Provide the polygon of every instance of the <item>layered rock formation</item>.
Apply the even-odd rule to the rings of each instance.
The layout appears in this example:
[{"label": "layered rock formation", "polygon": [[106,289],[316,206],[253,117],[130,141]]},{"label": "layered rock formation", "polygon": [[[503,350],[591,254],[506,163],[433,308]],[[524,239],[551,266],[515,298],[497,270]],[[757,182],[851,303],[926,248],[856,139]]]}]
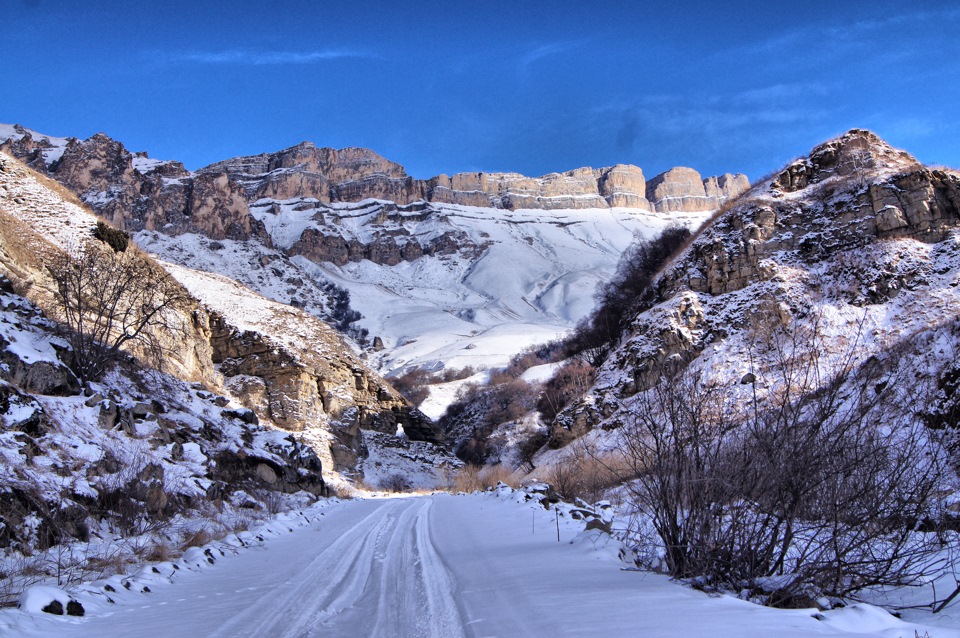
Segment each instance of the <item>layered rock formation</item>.
[{"label": "layered rock formation", "polygon": [[265,236],[244,205],[263,199],[283,200],[306,198],[325,203],[381,199],[404,205],[419,201],[495,208],[548,210],[623,207],[660,212],[695,212],[715,209],[750,186],[743,174],[703,178],[692,168],[676,168],[659,175],[647,183],[641,168],[623,164],[599,169],[583,168],[531,178],[515,173],[463,173],[439,176],[424,180],[408,176],[402,166],[364,148],[318,148],[308,141],[275,153],[239,157],[212,164],[191,175],[179,162],[150,160],[145,154],[133,154],[101,132],[84,141],[71,138],[55,144],[50,139],[15,125],[0,147],[35,169],[47,173],[76,192],[100,214],[126,230],[158,230],[170,234],[198,231],[215,239]]},{"label": "layered rock formation", "polygon": [[267,198],[281,200],[299,197],[314,199],[322,203],[355,202],[370,198],[386,200],[403,205],[419,201],[507,209],[543,209],[548,210],[623,207],[662,212],[713,210],[749,187],[749,180],[741,174],[702,179],[694,169],[678,168],[659,175],[648,185],[640,168],[628,165],[618,165],[601,169],[583,168],[536,177],[528,177],[515,173],[460,173],[450,176],[442,174],[426,180],[419,180],[406,175],[403,167],[365,149],[352,148],[337,150],[316,147],[307,141],[277,153],[237,158],[217,163],[201,170],[227,174],[245,187],[251,201]]},{"label": "layered rock formation", "polygon": [[51,160],[51,143],[43,139],[35,140],[32,134],[21,127],[20,138],[10,138],[0,144],[0,148],[65,185],[101,216],[117,227],[130,231],[157,230],[170,234],[189,232],[201,233],[215,239],[246,239],[254,237],[268,243],[269,239],[262,227],[250,215],[244,191],[225,174],[212,170],[194,176],[178,162],[150,160],[145,154],[132,154],[119,142],[99,133],[84,141],[69,138],[58,151],[58,158]]},{"label": "layered rock formation", "polygon": [[264,420],[281,428],[304,433],[320,452],[321,458],[337,470],[346,471],[355,467],[364,445],[361,430],[372,430],[393,435],[401,428],[410,439],[440,444],[442,438],[431,422],[410,406],[390,384],[371,370],[348,348],[331,328],[315,317],[301,310],[267,300],[230,279],[166,263],[171,273],[199,299],[210,314],[212,359],[229,394]]}]

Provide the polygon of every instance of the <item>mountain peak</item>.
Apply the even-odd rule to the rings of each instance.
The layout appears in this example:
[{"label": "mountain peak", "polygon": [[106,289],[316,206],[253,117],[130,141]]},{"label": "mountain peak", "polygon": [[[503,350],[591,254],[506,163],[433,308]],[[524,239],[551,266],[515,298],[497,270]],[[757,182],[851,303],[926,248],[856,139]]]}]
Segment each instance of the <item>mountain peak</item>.
[{"label": "mountain peak", "polygon": [[773,180],[772,187],[783,192],[793,192],[832,177],[861,177],[886,175],[920,167],[918,160],[907,152],[894,148],[873,132],[865,129],[854,128],[842,135],[814,147],[808,156],[796,160],[783,169]]}]

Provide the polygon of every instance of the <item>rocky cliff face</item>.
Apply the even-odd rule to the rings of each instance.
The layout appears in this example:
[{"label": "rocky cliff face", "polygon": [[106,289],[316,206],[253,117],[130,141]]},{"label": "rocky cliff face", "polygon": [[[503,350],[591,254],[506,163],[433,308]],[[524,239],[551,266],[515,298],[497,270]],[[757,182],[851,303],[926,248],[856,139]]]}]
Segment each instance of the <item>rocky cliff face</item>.
[{"label": "rocky cliff face", "polygon": [[640,167],[621,165],[598,169],[584,168],[532,178],[513,173],[462,173],[419,180],[406,175],[403,167],[369,150],[317,148],[307,141],[279,152],[229,159],[190,173],[178,162],[152,160],[142,153],[134,154],[101,132],[86,140],[50,138],[16,126],[0,129],[0,148],[65,185],[112,225],[131,232],[154,231],[173,236],[194,232],[212,239],[254,240],[270,248],[273,239],[261,220],[265,213],[252,214],[251,208],[269,206],[274,213],[281,202],[303,201],[330,220],[322,231],[310,226],[294,241],[286,242],[283,249],[316,262],[331,262],[340,266],[363,259],[387,265],[416,260],[425,255],[472,254],[483,247],[453,229],[436,236],[413,238],[405,227],[358,235],[341,231],[333,205],[373,199],[384,200],[383,221],[395,221],[397,206],[426,212],[441,217],[436,206],[451,205],[506,209],[565,210],[622,207],[669,214],[709,211],[717,208],[750,186],[744,174],[703,178],[692,168],[674,168],[647,182]]},{"label": "rocky cliff face", "polygon": [[461,173],[420,180],[407,176],[402,166],[388,161],[369,150],[352,148],[337,150],[316,147],[307,141],[277,153],[226,160],[201,170],[229,174],[233,181],[243,185],[251,202],[266,198],[281,200],[302,197],[324,202],[357,202],[370,198],[387,200],[402,205],[420,201],[459,205],[511,209],[541,209],[548,210],[623,207],[662,212],[713,210],[750,186],[746,176],[739,174],[703,179],[694,169],[678,168],[657,176],[648,186],[641,169],[635,166],[621,165],[599,169],[583,168],[536,177],[528,177],[514,173]]},{"label": "rocky cliff face", "polygon": [[[259,422],[253,413],[229,402],[213,360],[220,344],[216,334],[222,323],[195,300],[187,300],[169,314],[177,333],[161,335],[168,359],[164,372],[136,364],[133,357],[120,357],[113,369],[102,378],[82,386],[71,371],[73,352],[58,325],[45,316],[51,302],[51,283],[45,265],[61,250],[73,251],[86,240],[97,219],[55,183],[34,173],[12,158],[0,152],[0,453],[4,464],[0,482],[0,550],[48,560],[41,552],[59,543],[91,541],[95,533],[111,539],[110,558],[94,569],[88,559],[57,564],[71,578],[103,576],[107,561],[122,569],[123,562],[144,549],[153,529],[158,551],[185,545],[196,529],[227,533],[224,521],[262,517],[279,507],[292,508],[326,492],[319,455],[290,432]],[[139,539],[128,547],[124,537]]]},{"label": "rocky cliff face", "polygon": [[[178,310],[174,331],[158,336],[165,349],[168,369],[179,377],[235,399],[241,405],[254,411],[261,421],[287,431],[305,432],[330,470],[353,469],[364,447],[360,428],[394,434],[402,426],[410,439],[441,442],[430,422],[411,408],[391,386],[362,363],[334,331],[307,312],[269,301],[227,279],[168,265],[168,269],[189,288],[195,297]],[[12,157],[0,154],[0,271],[12,285],[45,308],[52,304],[51,283],[43,266],[43,256],[55,254],[58,245],[69,249],[89,240],[98,219],[80,205],[67,201]],[[53,371],[24,369],[14,375],[28,385],[40,383],[55,385]],[[81,178],[85,181],[99,179],[100,171],[91,170]],[[123,162],[104,162],[97,166],[123,166]]]},{"label": "rocky cliff face", "polygon": [[372,430],[393,435],[401,428],[410,439],[440,444],[442,439],[432,423],[409,405],[385,380],[371,370],[348,348],[331,328],[309,313],[268,300],[227,278],[168,264],[169,271],[196,296],[210,314],[212,359],[228,393],[267,422],[286,430],[302,432],[318,451],[322,460],[338,471],[354,470],[364,445],[361,430]]},{"label": "rocky cliff face", "polygon": [[[160,230],[167,233],[201,232],[215,239],[262,236],[262,230],[250,220],[241,200],[248,204],[263,199],[286,200],[303,197],[325,203],[381,199],[404,205],[419,201],[510,209],[543,209],[547,210],[622,207],[661,212],[714,210],[750,186],[744,174],[702,178],[694,169],[673,168],[647,183],[640,168],[623,164],[599,169],[583,168],[531,178],[515,173],[462,173],[421,180],[407,176],[402,166],[362,148],[318,148],[308,141],[275,153],[235,158],[213,164],[191,175],[179,162],[150,160],[145,154],[132,155],[119,143],[100,133],[82,142],[71,137],[56,148],[50,139],[18,126],[12,127],[0,148],[65,184],[114,224],[132,230]],[[222,214],[211,216],[210,209],[218,209]]]},{"label": "rocky cliff face", "polygon": [[924,167],[908,154],[892,148],[867,130],[853,130],[812,150],[809,156],[793,162],[766,182],[756,185],[700,233],[689,247],[664,270],[657,282],[659,304],[635,318],[623,342],[604,365],[597,384],[585,399],[561,414],[552,429],[553,445],[563,445],[579,432],[601,425],[614,427],[628,416],[624,411],[635,394],[649,388],[665,365],[694,366],[713,384],[738,388],[742,378],[759,379],[761,394],[774,390],[774,382],[763,378],[765,366],[757,339],[777,326],[790,330],[817,330],[824,362],[856,342],[858,362],[943,325],[944,318],[960,313],[958,242],[960,238],[960,173]]}]

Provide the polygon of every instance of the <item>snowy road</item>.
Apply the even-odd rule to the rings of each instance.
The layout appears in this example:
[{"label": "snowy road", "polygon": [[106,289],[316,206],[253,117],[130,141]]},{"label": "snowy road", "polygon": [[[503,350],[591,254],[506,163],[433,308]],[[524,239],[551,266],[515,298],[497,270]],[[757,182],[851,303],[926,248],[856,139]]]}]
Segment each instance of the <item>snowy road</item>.
[{"label": "snowy road", "polygon": [[[13,635],[97,637],[161,636],[192,637],[410,636],[427,637],[492,636],[778,636],[850,636],[849,629],[863,635],[912,637],[917,626],[904,624],[873,608],[849,609],[825,622],[813,619],[811,610],[771,610],[727,597],[712,598],[651,574],[621,571],[610,550],[583,539],[571,544],[581,524],[563,522],[559,544],[553,515],[509,495],[485,494],[345,501],[326,509],[319,523],[271,538],[262,546],[229,555],[202,571],[181,570],[171,582],[152,583],[150,593],[127,593],[117,605],[100,605],[83,618],[21,615]],[[930,635],[941,638],[958,634],[941,627]]]}]

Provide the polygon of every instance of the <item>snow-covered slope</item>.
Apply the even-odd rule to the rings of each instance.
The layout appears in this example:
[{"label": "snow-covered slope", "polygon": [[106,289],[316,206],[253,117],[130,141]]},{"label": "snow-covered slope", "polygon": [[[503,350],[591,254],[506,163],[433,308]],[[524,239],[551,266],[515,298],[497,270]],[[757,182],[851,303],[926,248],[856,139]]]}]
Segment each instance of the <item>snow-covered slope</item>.
[{"label": "snow-covered slope", "polygon": [[[551,339],[571,327],[591,310],[595,285],[607,279],[635,232],[648,236],[671,221],[696,226],[716,207],[748,186],[743,174],[703,179],[693,169],[677,168],[646,181],[640,168],[620,165],[603,169],[583,169],[536,178],[479,173],[415,181],[401,167],[365,149],[322,149],[307,142],[275,153],[226,160],[192,173],[175,162],[158,162],[126,150],[122,144],[100,133],[85,141],[52,139],[15,126],[0,130],[0,145],[74,191],[109,222],[135,233],[139,244],[170,262],[226,275],[276,301],[297,305],[363,341],[362,328],[385,346],[376,362],[385,373],[412,367],[441,368],[498,366],[526,345]],[[37,155],[65,145],[61,161],[46,165]],[[365,319],[353,322],[358,309]]]},{"label": "snow-covered slope", "polygon": [[0,142],[8,140],[19,141],[28,136],[41,147],[42,160],[48,167],[61,158],[69,142],[69,138],[53,137],[27,129],[19,125],[0,124]]},{"label": "snow-covered slope", "polygon": [[[636,209],[536,210],[506,210],[447,205],[404,207],[374,200],[353,204],[324,205],[314,200],[297,199],[284,201],[260,200],[250,210],[269,232],[275,248],[293,256],[285,260],[279,251],[270,251],[270,264],[256,269],[266,251],[260,243],[222,241],[213,245],[198,235],[169,236],[145,230],[136,236],[142,247],[169,260],[226,274],[273,298],[313,309],[311,289],[329,280],[350,291],[350,306],[365,315],[357,324],[382,339],[385,350],[377,357],[382,371],[390,372],[415,366],[430,369],[501,366],[515,353],[532,344],[549,340],[567,331],[592,309],[594,287],[610,277],[621,253],[637,234],[648,237],[673,222],[697,227],[710,213],[657,214]],[[385,245],[402,250],[409,244],[417,244],[418,257],[410,259],[322,261],[305,237],[323,235],[323,251],[332,243],[349,246]],[[439,249],[429,250],[444,238],[456,238]]]}]

